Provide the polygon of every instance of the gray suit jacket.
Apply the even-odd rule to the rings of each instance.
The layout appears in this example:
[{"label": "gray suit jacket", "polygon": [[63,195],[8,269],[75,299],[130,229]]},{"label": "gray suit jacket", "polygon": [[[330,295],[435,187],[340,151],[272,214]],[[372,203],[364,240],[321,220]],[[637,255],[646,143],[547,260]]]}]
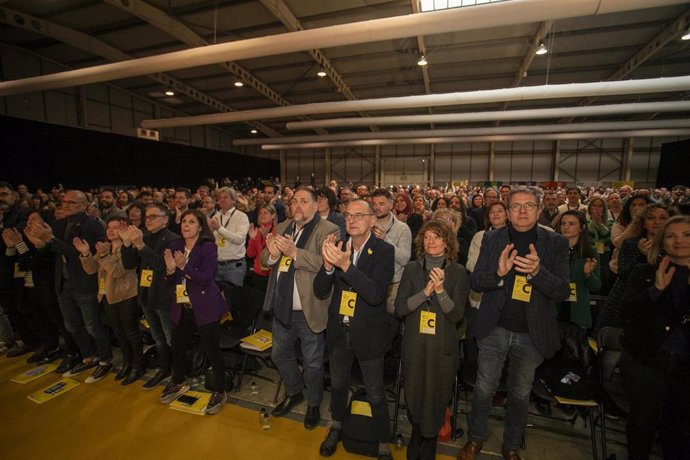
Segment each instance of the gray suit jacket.
[{"label": "gray suit jacket", "polygon": [[[526,306],[528,328],[530,336],[537,350],[546,358],[551,358],[560,347],[560,339],[557,321],[558,307],[562,301],[569,297],[569,250],[567,241],[562,235],[539,228],[535,247],[541,266],[536,276],[531,279],[532,290],[530,302]],[[485,233],[482,241],[480,255],[470,280],[471,287],[475,292],[484,292],[479,309],[476,326],[476,332],[478,340],[490,335],[497,325],[506,298],[511,295],[513,286],[499,286],[500,279],[497,274],[499,256],[509,242],[509,228],[505,227],[500,229]]]},{"label": "gray suit jacket", "polygon": [[[324,299],[317,298],[313,293],[314,278],[323,264],[321,253],[321,246],[327,235],[332,234],[339,235],[339,230],[336,225],[322,218],[312,232],[308,241],[303,249],[297,249],[297,256],[294,262],[295,272],[295,279],[304,315],[311,330],[315,333],[320,333],[326,329],[328,317],[328,306],[330,302],[330,296]],[[272,267],[270,274],[263,308],[266,312],[273,308],[273,298],[277,286],[276,282],[278,261],[273,265],[269,265],[268,260],[270,255],[266,246],[260,256],[262,265]],[[283,234],[285,230],[294,221],[290,219],[279,224],[276,228],[276,234]]]}]

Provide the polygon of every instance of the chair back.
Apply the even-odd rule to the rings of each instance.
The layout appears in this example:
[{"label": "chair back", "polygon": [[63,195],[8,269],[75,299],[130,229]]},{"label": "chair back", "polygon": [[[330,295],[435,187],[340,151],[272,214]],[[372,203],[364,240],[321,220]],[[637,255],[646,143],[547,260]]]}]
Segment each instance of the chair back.
[{"label": "chair back", "polygon": [[623,380],[618,368],[622,349],[620,342],[620,337],[622,332],[622,328],[604,327],[599,331],[598,338],[598,357],[600,382],[604,390],[608,401],[613,404],[616,408],[625,413],[629,412],[629,404],[623,383]]}]

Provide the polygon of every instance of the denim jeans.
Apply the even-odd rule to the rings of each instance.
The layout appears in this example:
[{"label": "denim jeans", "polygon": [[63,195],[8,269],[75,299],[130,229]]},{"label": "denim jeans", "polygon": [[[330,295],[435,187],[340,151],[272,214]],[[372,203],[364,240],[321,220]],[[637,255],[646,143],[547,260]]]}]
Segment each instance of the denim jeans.
[{"label": "denim jeans", "polygon": [[[325,340],[324,333],[314,333],[309,327],[303,313],[299,311],[292,311],[292,326],[288,330],[274,318],[272,327],[273,343],[271,357],[285,385],[287,395],[294,396],[306,388],[306,399],[309,406],[319,406],[322,400],[323,393]],[[303,362],[303,374],[300,373],[295,352],[295,346],[298,339],[300,343]]]},{"label": "denim jeans", "polygon": [[243,286],[246,272],[246,260],[242,259],[241,261],[225,264],[218,264],[215,279],[217,281],[223,281],[228,282],[235,286]]},{"label": "denim jeans", "polygon": [[[330,351],[329,365],[331,378],[331,408],[333,420],[343,422],[347,408],[347,402],[352,369],[355,356],[350,346],[349,331],[344,329],[339,335],[334,345],[334,349]],[[389,443],[391,438],[391,431],[389,417],[389,410],[383,382],[384,358],[383,354],[379,357],[367,360],[358,360],[367,396],[372,412],[377,440],[381,443]]]},{"label": "denim jeans", "polygon": [[143,311],[149,325],[151,335],[155,342],[156,350],[158,355],[159,367],[161,371],[168,371],[171,369],[172,357],[171,347],[172,339],[172,323],[170,317],[169,308],[156,308],[149,306],[144,306]]},{"label": "denim jeans", "polygon": [[8,346],[14,342],[14,334],[10,322],[1,305],[0,306],[0,343],[4,343],[8,345]]},{"label": "denim jeans", "polygon": [[143,346],[141,334],[139,327],[139,320],[141,316],[140,310],[135,297],[120,302],[111,305],[104,298],[104,305],[109,323],[115,335],[122,354],[125,365],[130,365],[135,369],[143,369]]},{"label": "denim jeans", "polygon": [[96,294],[82,294],[74,292],[68,280],[58,298],[66,329],[71,333],[83,357],[90,358],[96,357],[100,360],[109,362],[113,358],[107,333],[102,321],[100,309]]},{"label": "denim jeans", "polygon": [[516,450],[520,447],[528,412],[529,401],[535,370],[542,363],[543,358],[535,347],[528,333],[510,331],[497,326],[490,335],[478,341],[479,352],[477,377],[473,394],[472,410],[469,421],[469,439],[478,442],[482,442],[488,439],[488,429],[487,424],[492,406],[493,397],[499,385],[505,360],[508,359],[508,398],[504,426],[503,445],[505,449]]}]

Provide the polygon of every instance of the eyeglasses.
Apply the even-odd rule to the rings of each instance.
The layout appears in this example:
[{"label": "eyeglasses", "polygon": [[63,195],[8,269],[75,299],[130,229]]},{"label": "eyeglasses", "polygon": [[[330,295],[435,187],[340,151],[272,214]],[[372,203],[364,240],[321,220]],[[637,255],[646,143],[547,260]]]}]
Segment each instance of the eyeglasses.
[{"label": "eyeglasses", "polygon": [[527,202],[525,203],[515,203],[508,206],[509,209],[513,212],[518,212],[524,209],[526,211],[532,211],[534,210],[538,207],[537,203],[533,202]]},{"label": "eyeglasses", "polygon": [[145,216],[145,218],[146,221],[151,221],[156,219],[157,218],[164,217],[161,215],[149,215]]},{"label": "eyeglasses", "polygon": [[370,213],[365,214],[363,213],[358,213],[352,214],[347,212],[342,214],[345,221],[352,219],[351,218],[355,221],[360,221],[366,216],[371,216],[374,214]]},{"label": "eyeglasses", "polygon": [[77,201],[67,200],[63,200],[61,201],[63,205],[73,206],[86,203],[86,201]]}]

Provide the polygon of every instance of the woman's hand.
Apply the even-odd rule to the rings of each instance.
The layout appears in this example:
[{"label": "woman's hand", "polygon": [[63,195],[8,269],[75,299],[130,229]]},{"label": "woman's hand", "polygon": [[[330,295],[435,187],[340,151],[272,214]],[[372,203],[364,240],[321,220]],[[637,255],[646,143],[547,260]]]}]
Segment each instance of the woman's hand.
[{"label": "woman's hand", "polygon": [[442,269],[437,267],[432,269],[430,273],[430,280],[433,284],[433,290],[438,294],[444,291],[444,287],[445,273]]},{"label": "woman's hand", "polygon": [[184,253],[180,251],[176,251],[173,255],[175,266],[181,270],[184,270],[185,266],[186,266],[187,260],[185,257]]},{"label": "woman's hand", "polygon": [[640,252],[647,256],[654,242],[650,239],[645,238],[641,238],[638,242],[638,248]]},{"label": "woman's hand", "polygon": [[249,239],[253,239],[256,237],[257,233],[257,228],[253,225],[255,224],[251,224],[249,225],[248,236],[251,238]]},{"label": "woman's hand", "polygon": [[103,257],[110,253],[111,246],[110,242],[96,242],[96,252],[98,256]]},{"label": "woman's hand", "polygon": [[657,269],[655,279],[655,286],[658,290],[662,291],[666,289],[671,282],[672,278],[675,273],[676,269],[675,267],[669,267],[670,261],[670,257],[665,256],[660,263]]},{"label": "woman's hand", "polygon": [[588,258],[585,262],[583,272],[584,270],[584,273],[585,277],[589,278],[596,267],[597,263],[596,259],[592,258]]}]

